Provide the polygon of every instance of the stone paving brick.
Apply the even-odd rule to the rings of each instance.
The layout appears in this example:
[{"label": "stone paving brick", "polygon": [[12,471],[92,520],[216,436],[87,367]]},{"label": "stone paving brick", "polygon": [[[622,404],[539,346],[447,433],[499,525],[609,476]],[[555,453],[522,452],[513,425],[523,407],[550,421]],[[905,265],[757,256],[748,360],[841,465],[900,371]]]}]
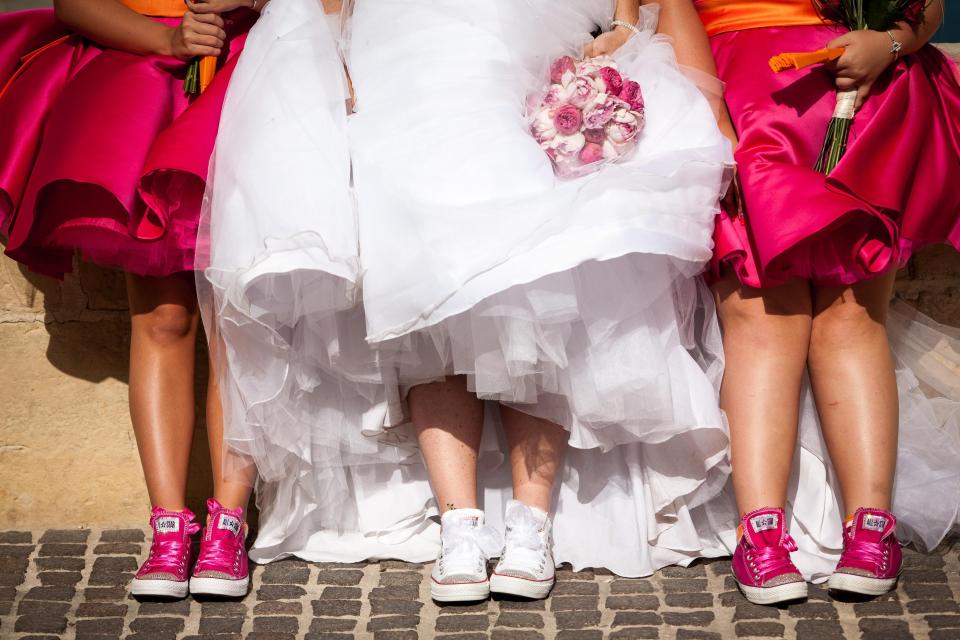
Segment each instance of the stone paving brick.
[{"label": "stone paving brick", "polygon": [[556,611],[595,610],[599,607],[599,596],[560,596],[550,598],[551,610]]},{"label": "stone paving brick", "polygon": [[907,622],[902,620],[882,618],[866,618],[859,621],[859,626],[864,640],[889,640],[912,639],[913,637],[909,630],[909,626]]},{"label": "stone paving brick", "polygon": [[960,629],[937,629],[930,632],[930,640],[960,640]]},{"label": "stone paving brick", "polygon": [[660,626],[663,622],[663,617],[656,613],[647,611],[618,611],[615,615],[612,624],[613,627],[629,626]]},{"label": "stone paving brick", "polygon": [[643,610],[657,610],[660,606],[660,600],[656,596],[650,595],[643,595],[619,596],[609,596],[606,601],[606,607],[610,609],[619,610],[626,610],[630,609]]},{"label": "stone paving brick", "polygon": [[172,617],[165,616],[161,617],[144,617],[134,619],[130,624],[130,629],[135,632],[148,633],[178,633],[184,629],[184,619],[177,617]]},{"label": "stone paving brick", "polygon": [[362,606],[361,600],[343,600],[321,599],[312,602],[313,612],[314,616],[359,616]]},{"label": "stone paving brick", "polygon": [[90,530],[84,529],[79,530],[48,530],[43,533],[39,541],[41,543],[85,543],[90,535]]},{"label": "stone paving brick", "polygon": [[802,619],[797,622],[796,629],[797,640],[844,640],[843,628],[838,621],[832,620]]},{"label": "stone paving brick", "polygon": [[0,544],[28,544],[32,543],[32,533],[28,531],[5,531],[0,533]]},{"label": "stone paving brick", "polygon": [[201,617],[199,623],[199,632],[202,634],[219,634],[240,633],[244,623],[244,618],[240,617]]},{"label": "stone paving brick", "polygon": [[581,629],[598,626],[601,621],[601,611],[578,611],[556,612],[555,619],[557,628],[563,630],[568,630]]},{"label": "stone paving brick", "polygon": [[612,640],[635,640],[656,639],[660,638],[660,630],[656,627],[631,627],[612,632],[608,637]]},{"label": "stone paving brick", "polygon": [[662,614],[664,621],[667,625],[679,627],[680,626],[703,627],[709,625],[715,618],[715,614],[711,611],[698,611],[694,612],[663,612]]},{"label": "stone paving brick", "polygon": [[363,576],[363,572],[359,570],[323,570],[318,573],[317,584],[325,584],[343,586],[353,586],[358,585]]},{"label": "stone paving brick", "polygon": [[562,630],[557,635],[557,640],[601,640],[603,636],[603,632],[600,630]]},{"label": "stone paving brick", "polygon": [[316,634],[331,632],[339,632],[352,631],[357,625],[357,620],[353,619],[335,618],[313,618],[309,628],[309,633]]},{"label": "stone paving brick", "polygon": [[302,561],[284,560],[265,567],[260,577],[263,584],[297,584],[302,585],[307,584],[309,578],[310,568],[308,564]]},{"label": "stone paving brick", "polygon": [[94,550],[94,554],[99,555],[136,555],[140,553],[140,545],[131,543],[103,543],[95,546]]},{"label": "stone paving brick", "polygon": [[98,540],[102,543],[138,543],[143,542],[147,539],[143,530],[137,529],[114,529],[112,530],[104,530]]},{"label": "stone paving brick", "polygon": [[772,622],[750,621],[748,622],[738,622],[735,626],[735,632],[738,637],[767,637],[778,638],[783,637],[785,629],[783,624]]},{"label": "stone paving brick", "polygon": [[415,600],[403,599],[377,599],[370,601],[371,611],[371,615],[402,614],[414,615],[419,614],[424,604]]},{"label": "stone paving brick", "polygon": [[708,632],[699,630],[679,629],[678,628],[676,636],[677,640],[722,640],[721,634],[714,632]]},{"label": "stone paving brick", "polygon": [[300,602],[278,601],[267,601],[256,604],[253,609],[253,615],[300,615],[304,609]]},{"label": "stone paving brick", "polygon": [[478,631],[486,631],[490,625],[490,621],[488,616],[484,614],[460,614],[456,615],[442,615],[437,618],[435,628],[436,632],[455,632]]},{"label": "stone paving brick", "polygon": [[368,631],[376,631],[394,629],[414,628],[420,623],[420,616],[380,616],[371,618],[366,626]]},{"label": "stone paving brick", "polygon": [[684,608],[709,609],[713,606],[713,595],[709,593],[669,593],[663,598],[667,607]]},{"label": "stone paving brick", "polygon": [[85,566],[85,560],[81,557],[44,557],[42,558],[36,558],[35,562],[39,570],[44,571],[81,571]]},{"label": "stone paving brick", "polygon": [[654,589],[653,584],[647,580],[638,580],[616,579],[612,583],[610,589],[612,594],[644,594],[653,593]]},{"label": "stone paving brick", "polygon": [[494,629],[490,636],[491,640],[543,640],[545,636],[541,633],[533,630],[509,629]]},{"label": "stone paving brick", "polygon": [[499,615],[496,622],[496,626],[501,627],[542,629],[544,626],[544,620],[541,614],[527,612],[505,611]]}]

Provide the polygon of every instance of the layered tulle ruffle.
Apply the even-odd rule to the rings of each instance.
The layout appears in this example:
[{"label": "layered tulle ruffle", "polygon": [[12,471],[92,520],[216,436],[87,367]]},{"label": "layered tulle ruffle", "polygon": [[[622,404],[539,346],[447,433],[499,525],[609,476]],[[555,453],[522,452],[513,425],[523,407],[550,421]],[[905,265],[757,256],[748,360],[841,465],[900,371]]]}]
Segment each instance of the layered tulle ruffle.
[{"label": "layered tulle ruffle", "polygon": [[[142,275],[163,275],[192,269],[202,186],[232,65],[228,62],[205,93],[191,103],[181,87],[187,64],[168,57],[138,55],[100,47],[74,33],[39,45],[37,37],[21,38],[30,23],[36,24],[38,33],[56,32],[51,12],[29,12],[6,15],[0,23],[0,41],[32,47],[0,99],[0,147],[10,151],[0,158],[0,212],[9,240],[6,253],[35,271],[59,277],[71,270],[74,251],[94,262]],[[224,61],[237,54],[255,14],[238,11],[228,19],[228,41]],[[148,173],[143,195],[139,189],[144,172]],[[164,172],[168,179],[158,182],[156,174]],[[181,186],[183,181],[193,183],[189,189]]]},{"label": "layered tulle ruffle", "polygon": [[905,263],[916,249],[925,245],[948,242],[960,249],[960,191],[942,187],[960,182],[960,87],[955,66],[931,45],[903,58],[880,78],[854,121],[846,154],[829,178],[813,171],[836,100],[834,76],[823,67],[773,74],[766,61],[778,52],[815,50],[838,34],[824,25],[752,29],[717,35],[711,39],[721,78],[727,83],[726,100],[740,139],[737,158],[746,206],[745,218],[723,214],[718,220],[712,274],[716,278],[725,264],[734,270],[743,283],[753,287],[773,286],[792,278],[805,278],[826,286],[849,285]]}]

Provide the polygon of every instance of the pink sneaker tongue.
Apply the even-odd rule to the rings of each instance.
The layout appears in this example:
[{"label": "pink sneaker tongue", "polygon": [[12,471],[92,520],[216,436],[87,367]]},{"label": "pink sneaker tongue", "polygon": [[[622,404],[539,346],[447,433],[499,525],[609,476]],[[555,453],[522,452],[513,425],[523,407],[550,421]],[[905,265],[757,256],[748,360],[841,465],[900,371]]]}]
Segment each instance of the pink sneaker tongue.
[{"label": "pink sneaker tongue", "polygon": [[853,527],[852,537],[858,541],[880,543],[895,527],[895,519],[889,514],[879,510],[866,510],[862,509],[857,511],[854,521],[851,524]]},{"label": "pink sneaker tongue", "polygon": [[205,531],[205,538],[209,540],[215,537],[220,538],[226,535],[240,536],[243,525],[243,512],[242,508],[232,509],[228,509],[219,504],[215,499],[208,499],[207,504],[210,519]]},{"label": "pink sneaker tongue", "polygon": [[745,533],[750,541],[755,546],[773,546],[781,544],[783,536],[783,514],[778,510],[764,510],[748,516],[745,523]]},{"label": "pink sneaker tongue", "polygon": [[170,511],[157,507],[151,513],[154,532],[154,538],[160,541],[172,540],[177,541],[181,540],[197,531],[197,525],[193,525],[194,514],[187,509],[182,512]]}]

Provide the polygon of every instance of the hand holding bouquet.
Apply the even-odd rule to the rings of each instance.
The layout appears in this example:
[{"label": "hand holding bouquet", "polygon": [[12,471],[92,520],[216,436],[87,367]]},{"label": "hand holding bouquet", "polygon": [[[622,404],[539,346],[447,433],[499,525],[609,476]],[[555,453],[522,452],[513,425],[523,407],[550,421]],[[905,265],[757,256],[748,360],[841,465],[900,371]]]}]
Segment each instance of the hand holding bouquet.
[{"label": "hand holding bouquet", "polygon": [[[896,28],[900,22],[916,25],[922,23],[927,0],[811,0],[825,22],[835,23],[848,28],[850,32],[832,41],[827,48],[816,52],[779,54],[770,60],[770,66],[776,73],[791,68],[800,69],[813,64],[837,60],[838,80],[837,107],[828,127],[826,138],[815,168],[828,175],[837,165],[845,153],[850,130],[856,111],[865,99],[875,81],[900,52],[893,36],[883,32]],[[885,57],[878,58],[874,53],[882,50],[883,45],[887,47]]]},{"label": "hand holding bouquet", "polygon": [[606,163],[617,161],[625,157],[634,149],[645,122],[644,102],[639,84],[624,77],[613,59],[607,56],[578,60],[565,56],[554,61],[551,66],[549,86],[544,94],[533,99],[528,118],[531,133],[552,161],[556,174],[561,177],[578,177],[597,170]]}]

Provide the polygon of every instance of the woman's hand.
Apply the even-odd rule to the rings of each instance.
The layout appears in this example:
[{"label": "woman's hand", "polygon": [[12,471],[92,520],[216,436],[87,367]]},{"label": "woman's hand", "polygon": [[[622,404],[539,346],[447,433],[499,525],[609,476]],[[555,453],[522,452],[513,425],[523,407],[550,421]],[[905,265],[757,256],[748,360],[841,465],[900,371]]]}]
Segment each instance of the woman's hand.
[{"label": "woman's hand", "polygon": [[199,56],[209,56],[218,57],[221,53],[226,37],[223,19],[217,14],[198,14],[188,11],[184,16],[179,26],[173,29],[171,36],[171,55],[183,61],[187,61]]},{"label": "woman's hand", "polygon": [[251,0],[185,0],[187,6],[190,11],[197,14],[222,14],[243,7],[261,9],[263,4],[265,4],[264,0],[255,1]]},{"label": "woman's hand", "polygon": [[624,27],[618,26],[612,30],[601,34],[585,47],[584,52],[584,57],[590,57],[607,56],[611,55],[621,47],[633,36],[633,32]]},{"label": "woman's hand", "polygon": [[833,65],[835,71],[837,89],[841,91],[857,90],[856,109],[860,108],[870,93],[875,82],[896,59],[891,52],[892,42],[890,36],[884,32],[867,30],[849,32],[827,43],[828,48],[844,48],[845,52]]}]

